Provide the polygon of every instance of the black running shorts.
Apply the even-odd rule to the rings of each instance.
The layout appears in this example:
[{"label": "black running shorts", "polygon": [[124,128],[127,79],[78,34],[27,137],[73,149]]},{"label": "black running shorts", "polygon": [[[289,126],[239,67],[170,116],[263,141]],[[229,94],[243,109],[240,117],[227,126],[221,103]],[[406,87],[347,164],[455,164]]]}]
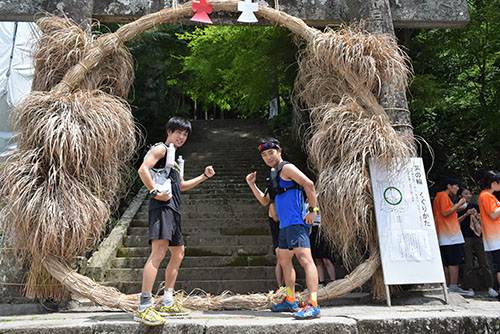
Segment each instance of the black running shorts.
[{"label": "black running shorts", "polygon": [[453,266],[463,264],[465,263],[465,257],[464,244],[456,244],[452,245],[448,245],[440,246],[441,257],[444,267]]},{"label": "black running shorts", "polygon": [[160,208],[149,210],[149,243],[155,239],[166,239],[170,241],[169,246],[180,246],[184,245],[181,227],[181,218],[180,214],[174,211],[169,206]]}]

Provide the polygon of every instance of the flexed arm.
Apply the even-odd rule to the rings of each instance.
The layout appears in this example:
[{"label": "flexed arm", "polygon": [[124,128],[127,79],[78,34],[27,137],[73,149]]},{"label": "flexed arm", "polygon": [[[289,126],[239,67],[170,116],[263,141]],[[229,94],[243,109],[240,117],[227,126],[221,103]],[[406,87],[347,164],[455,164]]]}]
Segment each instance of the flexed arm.
[{"label": "flexed arm", "polygon": [[192,179],[186,181],[183,179],[181,179],[181,191],[186,191],[191,189],[195,187],[201,183],[202,182],[211,178],[215,175],[215,171],[213,167],[214,166],[207,166],[205,169],[204,173]]},{"label": "flexed arm", "polygon": [[253,194],[256,198],[263,206],[267,206],[271,201],[269,197],[269,194],[264,194],[257,186],[255,182],[256,182],[256,172],[255,172],[248,174],[246,177],[246,181],[249,186],[251,189]]}]

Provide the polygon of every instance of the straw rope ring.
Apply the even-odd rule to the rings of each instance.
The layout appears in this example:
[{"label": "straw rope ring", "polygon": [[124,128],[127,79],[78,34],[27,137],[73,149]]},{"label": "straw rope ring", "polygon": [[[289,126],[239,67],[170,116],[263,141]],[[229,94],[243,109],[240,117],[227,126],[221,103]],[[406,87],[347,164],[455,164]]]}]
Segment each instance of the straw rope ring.
[{"label": "straw rope ring", "polygon": [[[127,170],[127,159],[131,159],[136,148],[135,127],[130,108],[121,98],[126,98],[133,76],[131,57],[123,44],[143,32],[180,17],[192,15],[191,1],[178,6],[175,0],[172,7],[142,17],[121,27],[115,32],[94,38],[68,19],[44,18],[39,21],[42,32],[36,58],[34,90],[12,115],[19,132],[19,147],[0,169],[0,195],[11,209],[6,211],[5,235],[15,235],[13,248],[19,251],[22,258],[32,258],[40,263],[43,270],[32,270],[30,281],[32,296],[60,296],[53,290],[37,290],[37,286],[46,279],[48,274],[71,292],[86,296],[97,303],[131,312],[139,305],[138,295],[125,295],[113,288],[102,286],[70,269],[71,254],[82,254],[94,246],[104,228],[121,183],[120,171]],[[403,136],[394,130],[378,100],[381,82],[389,82],[402,90],[406,87],[410,73],[406,65],[407,57],[385,34],[372,35],[359,29],[344,26],[337,30],[328,29],[323,32],[309,26],[302,20],[279,10],[279,2],[275,0],[275,9],[259,5],[257,16],[286,28],[307,43],[299,55],[299,70],[295,84],[296,104],[303,104],[310,112],[311,126],[308,131],[307,148],[311,164],[318,171],[317,192],[325,237],[335,245],[347,267],[362,261],[351,254],[360,254],[371,243],[376,243],[376,233],[367,159],[371,157],[387,161],[414,155],[413,138]],[[186,295],[183,303],[190,308],[212,310],[246,308],[254,310],[267,308],[283,294],[279,292],[269,294],[205,296]],[[345,294],[363,285],[381,265],[378,246],[370,247],[370,257],[367,262],[356,266],[345,278],[329,283],[323,290],[319,302]],[[212,0],[214,11],[237,12],[237,0]],[[67,226],[73,232],[61,237],[60,225]],[[78,136],[66,136],[68,129],[78,132]],[[300,301],[306,299],[307,292],[297,294]],[[55,163],[62,168],[41,169]],[[48,181],[24,183],[28,180],[44,180],[46,176]],[[63,154],[59,148],[69,147]],[[343,208],[340,215],[334,208]],[[58,217],[51,212],[62,212]],[[24,192],[11,192],[14,188]],[[377,115],[377,122],[370,121]]]}]

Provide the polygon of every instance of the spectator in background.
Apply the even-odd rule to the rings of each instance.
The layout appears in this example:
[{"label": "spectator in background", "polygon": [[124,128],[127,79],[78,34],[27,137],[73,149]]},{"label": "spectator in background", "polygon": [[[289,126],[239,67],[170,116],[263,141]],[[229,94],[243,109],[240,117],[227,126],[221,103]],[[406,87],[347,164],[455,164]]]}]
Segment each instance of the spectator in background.
[{"label": "spectator in background", "polygon": [[471,203],[472,194],[470,190],[465,187],[459,189],[457,197],[465,199],[465,203],[457,210],[458,218],[463,236],[465,240],[464,248],[465,254],[465,264],[463,270],[463,287],[471,290],[473,279],[473,274],[475,270],[474,265],[474,254],[477,258],[479,263],[484,286],[488,288],[488,294],[493,297],[498,297],[498,293],[494,290],[489,262],[485,252],[481,235],[481,220],[479,212],[479,206]]},{"label": "spectator in background", "polygon": [[275,274],[278,290],[279,290],[285,286],[285,281],[284,281],[282,269],[278,259],[279,259],[278,255],[279,249],[279,222],[274,202],[270,202],[268,210],[268,216],[270,231],[272,237],[273,243],[273,248],[277,257],[275,269]]},{"label": "spectator in background", "polygon": [[336,279],[335,269],[331,259],[333,254],[328,242],[325,238],[321,230],[321,221],[319,213],[311,228],[310,240],[311,246],[311,252],[318,272],[319,288],[323,287],[325,284],[325,278],[324,269],[325,267],[332,282]]},{"label": "spectator in background", "polygon": [[433,211],[440,248],[441,256],[443,264],[446,281],[450,292],[455,292],[467,296],[473,296],[474,292],[461,289],[458,285],[459,265],[465,264],[464,239],[461,232],[456,211],[465,203],[465,199],[460,199],[458,203],[454,205],[451,200],[450,196],[457,194],[459,187],[459,183],[457,179],[451,178],[445,178],[442,183],[442,191],[437,193],[433,203]]},{"label": "spectator in background", "polygon": [[479,206],[481,218],[483,238],[484,247],[485,251],[491,252],[492,257],[497,269],[497,278],[500,283],[500,203],[493,193],[493,192],[500,191],[500,173],[496,171],[489,171],[485,173],[483,180],[483,185],[484,189],[479,196]]}]

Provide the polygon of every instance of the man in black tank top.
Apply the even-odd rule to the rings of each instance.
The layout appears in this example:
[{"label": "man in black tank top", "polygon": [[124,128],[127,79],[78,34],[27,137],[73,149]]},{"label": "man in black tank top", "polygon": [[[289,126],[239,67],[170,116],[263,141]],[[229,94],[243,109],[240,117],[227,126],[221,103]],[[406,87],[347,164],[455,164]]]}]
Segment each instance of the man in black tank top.
[{"label": "man in black tank top", "polygon": [[[168,178],[171,184],[171,192],[160,192],[154,182],[150,172],[153,169],[165,169],[167,148],[171,143],[177,148],[182,147],[191,131],[191,125],[188,120],[178,117],[173,117],[167,122],[165,143],[158,143],[149,151],[138,171],[139,176],[144,184],[149,190],[151,196],[148,215],[149,225],[149,241],[152,247],[151,253],[144,267],[143,274],[141,300],[140,305],[135,315],[134,320],[151,326],[165,324],[164,316],[180,316],[190,314],[173,296],[173,290],[179,268],[184,256],[184,243],[181,228],[181,199],[180,192],[188,190],[193,188],[202,182],[214,176],[215,172],[212,166],[207,166],[202,174],[192,179],[186,181],[181,177],[179,165],[175,164],[168,170]],[[155,310],[151,302],[151,293],[158,270],[160,264],[169,249],[172,254],[165,272],[165,292],[164,299],[159,311]]]}]

